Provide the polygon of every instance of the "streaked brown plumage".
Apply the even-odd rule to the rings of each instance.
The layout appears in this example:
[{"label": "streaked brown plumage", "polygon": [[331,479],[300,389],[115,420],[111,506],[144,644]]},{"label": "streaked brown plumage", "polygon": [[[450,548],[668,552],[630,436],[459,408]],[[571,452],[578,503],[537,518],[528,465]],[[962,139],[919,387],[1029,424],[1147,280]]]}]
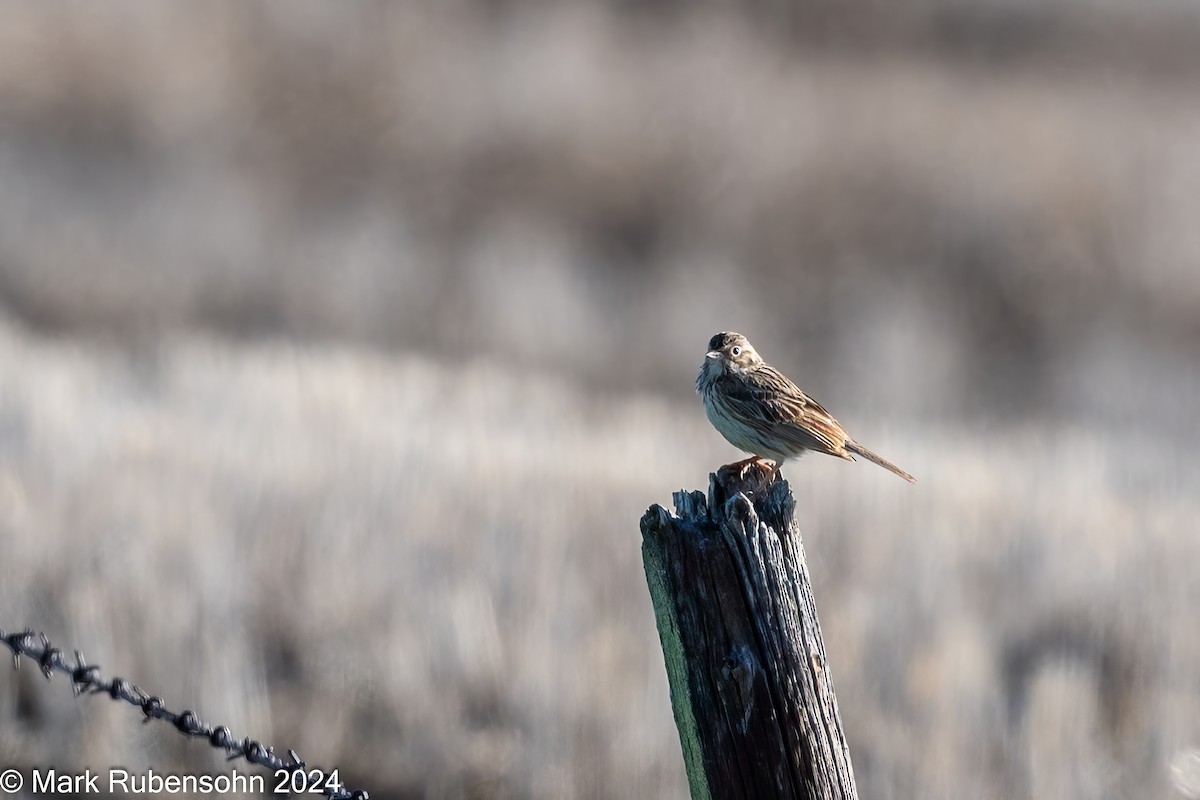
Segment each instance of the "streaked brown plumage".
[{"label": "streaked brown plumage", "polygon": [[854,461],[857,454],[911,482],[916,482],[913,476],[854,441],[828,411],[760,357],[746,337],[734,332],[721,332],[712,337],[695,388],[702,397],[710,423],[734,446],[755,456],[747,461],[766,459],[775,462],[774,472],[785,459],[798,457],[810,450]]}]

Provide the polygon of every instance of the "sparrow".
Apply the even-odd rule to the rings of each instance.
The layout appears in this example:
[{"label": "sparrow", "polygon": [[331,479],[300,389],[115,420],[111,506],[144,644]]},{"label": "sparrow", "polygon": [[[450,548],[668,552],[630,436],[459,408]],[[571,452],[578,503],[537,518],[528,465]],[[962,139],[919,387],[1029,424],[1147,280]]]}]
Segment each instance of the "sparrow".
[{"label": "sparrow", "polygon": [[735,447],[751,454],[750,458],[732,466],[743,466],[765,460],[773,462],[770,476],[772,480],[784,461],[814,451],[852,461],[861,456],[911,483],[916,482],[913,476],[855,441],[829,412],[778,370],[765,362],[745,336],[735,332],[722,332],[712,336],[695,387],[703,399],[709,422]]}]

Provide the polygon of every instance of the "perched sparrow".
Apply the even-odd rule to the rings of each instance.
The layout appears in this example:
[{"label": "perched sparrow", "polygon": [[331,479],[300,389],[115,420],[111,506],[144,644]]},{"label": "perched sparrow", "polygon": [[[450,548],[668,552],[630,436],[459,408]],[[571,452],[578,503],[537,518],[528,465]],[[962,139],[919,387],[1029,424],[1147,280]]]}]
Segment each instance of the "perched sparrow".
[{"label": "perched sparrow", "polygon": [[754,456],[740,465],[767,459],[773,462],[772,477],[784,460],[798,457],[810,450],[854,461],[857,454],[910,482],[916,482],[913,476],[854,441],[829,413],[785,376],[761,358],[746,337],[734,332],[721,332],[712,337],[696,385],[697,392],[703,397],[708,420],[734,446]]}]

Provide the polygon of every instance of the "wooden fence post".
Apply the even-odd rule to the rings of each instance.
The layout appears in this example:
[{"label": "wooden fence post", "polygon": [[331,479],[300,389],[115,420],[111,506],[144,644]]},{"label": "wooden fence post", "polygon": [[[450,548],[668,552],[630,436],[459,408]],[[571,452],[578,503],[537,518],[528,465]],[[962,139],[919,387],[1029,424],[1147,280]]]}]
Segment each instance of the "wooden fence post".
[{"label": "wooden fence post", "polygon": [[793,521],[794,501],[787,483],[780,478],[767,485],[765,470],[751,469],[744,477],[725,469],[710,477],[708,498],[700,491],[674,493],[675,516],[656,504],[642,517],[643,557],[667,668],[673,709],[682,745],[692,798],[807,798],[811,800],[853,800],[857,797],[848,747],[843,734],[799,533]]}]

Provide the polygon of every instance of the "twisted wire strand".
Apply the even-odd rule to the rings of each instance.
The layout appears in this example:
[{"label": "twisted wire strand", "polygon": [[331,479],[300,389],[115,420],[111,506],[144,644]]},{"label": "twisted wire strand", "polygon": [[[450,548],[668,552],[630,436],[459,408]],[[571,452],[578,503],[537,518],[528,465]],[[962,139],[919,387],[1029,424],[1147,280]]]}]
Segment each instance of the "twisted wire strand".
[{"label": "twisted wire strand", "polygon": [[[211,746],[226,751],[228,761],[243,758],[248,762],[274,770],[308,774],[308,767],[295,750],[289,749],[286,760],[275,753],[272,747],[247,737],[237,740],[227,726],[213,726],[206,724],[191,709],[176,713],[168,709],[162,698],[150,694],[127,679],[116,677],[105,680],[98,665],[87,663],[80,651],[74,651],[75,665],[70,664],[60,649],[52,646],[46,634],[36,634],[28,629],[10,634],[0,628],[0,638],[12,652],[14,668],[19,668],[21,656],[25,656],[36,662],[45,678],[51,680],[55,672],[69,675],[74,696],[86,694],[106,694],[115,700],[122,700],[141,709],[145,717],[144,722],[154,719],[164,720],[186,737],[205,737]],[[351,790],[341,783],[321,787],[321,793],[331,800],[370,800],[366,790]]]}]

